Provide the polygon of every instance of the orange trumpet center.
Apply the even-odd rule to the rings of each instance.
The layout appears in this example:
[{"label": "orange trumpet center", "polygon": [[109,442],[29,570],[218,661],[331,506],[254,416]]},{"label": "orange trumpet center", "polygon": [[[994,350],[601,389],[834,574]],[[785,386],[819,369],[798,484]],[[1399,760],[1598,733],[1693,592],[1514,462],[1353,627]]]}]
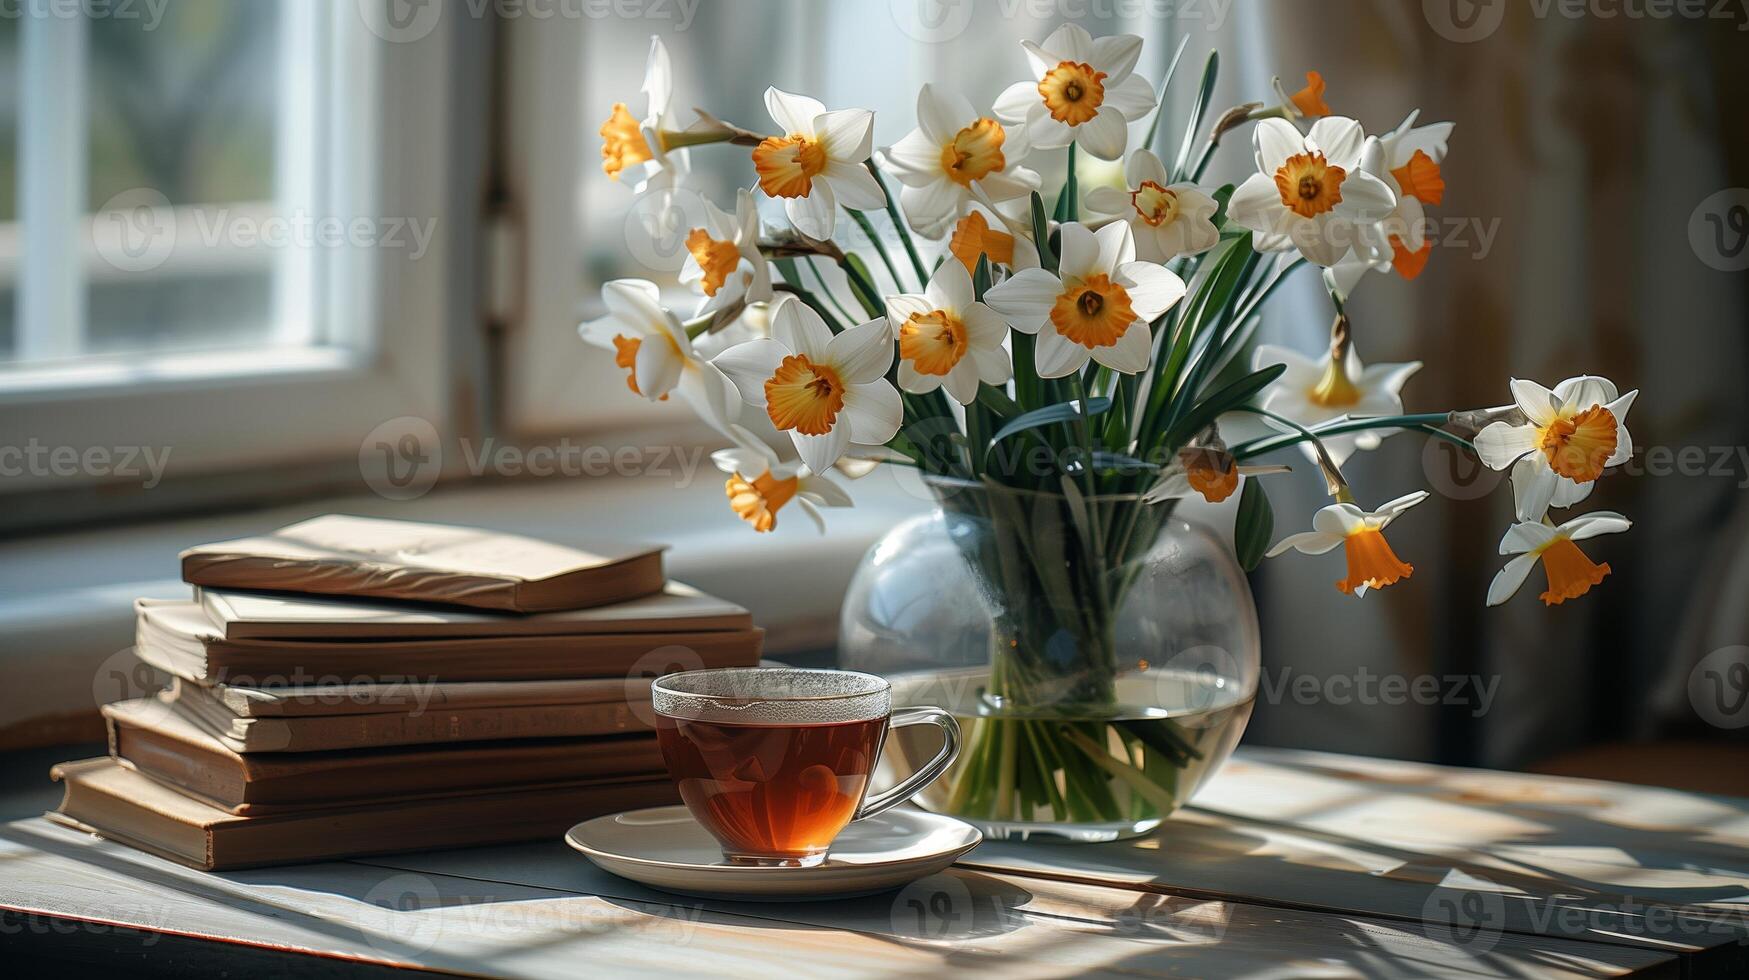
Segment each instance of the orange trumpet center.
[{"label": "orange trumpet center", "polygon": [[1375,589],[1382,588],[1411,576],[1414,567],[1400,560],[1394,553],[1380,530],[1362,528],[1349,534],[1345,540],[1345,552],[1347,563],[1347,577],[1335,585],[1342,593],[1351,593],[1362,585]]},{"label": "orange trumpet center", "polygon": [[714,296],[739,263],[740,254],[734,242],[712,239],[704,228],[694,228],[689,234],[685,243],[688,251],[703,271],[702,288],[706,296]]},{"label": "orange trumpet center", "polygon": [[1085,279],[1066,282],[1065,289],[1056,300],[1050,314],[1053,324],[1062,336],[1089,349],[1112,346],[1118,342],[1136,318],[1127,291],[1104,274],[1096,274]]},{"label": "orange trumpet center", "polygon": [[1157,227],[1170,222],[1176,218],[1178,211],[1178,197],[1175,192],[1153,181],[1144,181],[1140,187],[1131,193],[1132,205],[1137,214],[1148,225]]},{"label": "orange trumpet center", "polygon": [[991,228],[981,212],[972,211],[957,223],[949,244],[949,250],[970,272],[975,272],[979,255],[986,255],[992,265],[1013,265],[1015,240],[1012,235]]},{"label": "orange trumpet center", "polygon": [[1395,271],[1405,280],[1412,280],[1419,276],[1424,269],[1430,256],[1433,245],[1431,240],[1425,241],[1419,249],[1412,251],[1407,248],[1400,237],[1393,235],[1388,239],[1393,252],[1392,265]]},{"label": "orange trumpet center", "polygon": [[1094,119],[1103,102],[1104,92],[1103,82],[1107,73],[1095,71],[1088,63],[1063,61],[1046,73],[1037,86],[1051,117],[1072,127]]},{"label": "orange trumpet center", "polygon": [[1302,115],[1314,117],[1323,117],[1331,114],[1331,109],[1324,100],[1326,84],[1320,73],[1316,71],[1308,71],[1306,75],[1308,84],[1290,97],[1291,102]]},{"label": "orange trumpet center", "polygon": [[1542,547],[1539,553],[1549,587],[1540,597],[1546,605],[1554,605],[1583,595],[1610,574],[1610,566],[1606,563],[1599,564],[1591,561],[1569,537],[1557,537]]},{"label": "orange trumpet center", "polygon": [[1551,468],[1559,475],[1578,482],[1590,482],[1600,477],[1607,462],[1616,449],[1618,437],[1618,422],[1610,411],[1598,404],[1578,414],[1557,419],[1541,429],[1538,447],[1545,453]]},{"label": "orange trumpet center", "polygon": [[980,118],[972,124],[962,129],[942,148],[941,161],[944,172],[954,182],[963,187],[969,187],[971,183],[1005,167],[1006,160],[1002,148],[1005,138],[1004,128],[995,119]]},{"label": "orange trumpet center", "polygon": [[1229,497],[1239,485],[1239,474],[1235,459],[1229,453],[1207,448],[1196,448],[1180,451],[1179,461],[1185,468],[1188,484],[1211,503],[1220,503]]},{"label": "orange trumpet center", "polygon": [[784,358],[771,378],[764,383],[768,413],[775,427],[780,430],[795,430],[807,435],[823,435],[830,432],[838,414],[843,409],[846,387],[837,372],[831,366],[813,363],[806,355],[796,354]]},{"label": "orange trumpet center", "polygon": [[1406,164],[1390,171],[1405,195],[1414,197],[1426,204],[1437,205],[1442,203],[1445,186],[1440,167],[1423,150],[1416,150]]},{"label": "orange trumpet center", "polygon": [[768,471],[750,481],[738,472],[730,476],[724,487],[732,510],[758,532],[769,532],[775,528],[777,511],[796,495],[800,481],[799,476],[778,479]]},{"label": "orange trumpet center", "polygon": [[965,355],[968,343],[968,336],[964,323],[958,318],[941,309],[924,313],[912,314],[899,329],[899,350],[901,358],[909,360],[920,374],[940,376],[948,374]]},{"label": "orange trumpet center", "polygon": [[811,192],[812,180],[825,169],[827,158],[823,145],[818,141],[797,135],[765,138],[752,152],[752,158],[761,187],[769,196],[786,198],[807,197]]},{"label": "orange trumpet center", "polygon": [[1342,199],[1340,188],[1346,176],[1345,169],[1329,164],[1321,152],[1296,154],[1286,159],[1275,175],[1275,180],[1283,205],[1302,217],[1309,218],[1331,211]]},{"label": "orange trumpet center", "polygon": [[[636,379],[636,358],[642,343],[641,339],[616,334],[612,339],[616,350],[614,361],[616,366],[627,370],[627,387],[635,394],[642,395]],[[662,394],[658,400],[667,400],[667,394]]]},{"label": "orange trumpet center", "polygon": [[643,136],[638,121],[632,117],[624,103],[615,103],[609,117],[600,127],[599,134],[603,139],[602,155],[604,172],[616,181],[621,171],[626,167],[652,159],[653,155]]}]

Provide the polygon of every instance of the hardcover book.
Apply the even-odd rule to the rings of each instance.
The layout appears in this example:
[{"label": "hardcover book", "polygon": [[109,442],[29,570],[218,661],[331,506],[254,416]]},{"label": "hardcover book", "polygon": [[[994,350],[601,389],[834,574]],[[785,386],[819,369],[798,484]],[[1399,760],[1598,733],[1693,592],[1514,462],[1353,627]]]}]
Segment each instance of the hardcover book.
[{"label": "hardcover book", "polygon": [[266,535],[197,546],[181,552],[183,580],[200,586],[378,597],[522,612],[578,609],[614,603],[662,591],[664,579],[660,549],[646,546],[615,546],[586,550],[484,529],[328,514],[283,528]]}]

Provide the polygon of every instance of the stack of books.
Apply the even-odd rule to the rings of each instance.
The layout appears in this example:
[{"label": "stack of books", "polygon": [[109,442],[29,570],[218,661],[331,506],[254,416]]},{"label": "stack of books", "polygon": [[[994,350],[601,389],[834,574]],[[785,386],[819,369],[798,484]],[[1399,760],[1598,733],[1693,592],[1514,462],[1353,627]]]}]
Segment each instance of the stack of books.
[{"label": "stack of books", "polygon": [[183,578],[195,587],[191,601],[138,601],[136,654],[174,679],[160,695],[105,706],[111,756],[55,766],[66,795],[53,819],[202,869],[222,869],[357,855],[555,837],[580,819],[677,801],[653,734],[650,681],[665,670],[754,665],[763,639],[745,609],[664,579],[660,549],[580,550],[482,530],[328,515],[268,535],[198,547],[182,553]]}]

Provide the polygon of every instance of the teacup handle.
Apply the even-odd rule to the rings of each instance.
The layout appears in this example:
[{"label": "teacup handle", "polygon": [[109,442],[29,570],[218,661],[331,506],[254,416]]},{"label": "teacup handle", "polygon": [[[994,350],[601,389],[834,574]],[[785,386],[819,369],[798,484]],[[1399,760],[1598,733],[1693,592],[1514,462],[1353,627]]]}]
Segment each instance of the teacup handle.
[{"label": "teacup handle", "polygon": [[960,731],[956,720],[948,711],[934,707],[923,706],[896,709],[892,712],[889,722],[889,733],[900,728],[921,724],[935,724],[943,730],[944,746],[931,761],[899,784],[874,797],[866,799],[853,818],[858,820],[878,814],[909,799],[941,775],[953,762],[957,756],[960,744]]}]

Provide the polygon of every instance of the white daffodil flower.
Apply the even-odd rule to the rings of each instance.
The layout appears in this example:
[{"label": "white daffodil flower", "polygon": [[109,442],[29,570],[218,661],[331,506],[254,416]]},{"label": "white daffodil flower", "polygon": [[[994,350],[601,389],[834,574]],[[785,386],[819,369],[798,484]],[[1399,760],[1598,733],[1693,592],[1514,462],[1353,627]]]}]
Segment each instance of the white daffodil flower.
[{"label": "white daffodil flower", "polygon": [[942,387],[960,405],[970,405],[977,396],[979,384],[1003,385],[1011,376],[1011,364],[1003,343],[1008,335],[1007,324],[997,312],[977,301],[971,276],[959,261],[942,262],[930,279],[923,294],[900,294],[887,299],[887,318],[898,344],[900,361],[897,376],[900,389],[922,395]]},{"label": "white daffodil flower", "polygon": [[1407,281],[1418,277],[1424,269],[1434,244],[1427,237],[1428,223],[1425,206],[1442,204],[1445,184],[1440,165],[1446,155],[1452,122],[1415,127],[1416,109],[1393,132],[1381,138],[1368,138],[1362,157],[1362,170],[1382,180],[1396,197],[1396,206],[1379,221],[1358,226],[1359,236],[1352,252],[1331,268],[1340,293],[1347,296],[1367,270],[1396,273]]},{"label": "white daffodil flower", "polygon": [[1004,122],[1020,127],[1027,146],[1044,149],[1065,147],[1072,143],[1100,159],[1115,160],[1121,158],[1127,141],[1128,123],[1146,115],[1157,103],[1152,85],[1133,71],[1142,49],[1142,39],[1135,35],[1118,35],[1094,39],[1083,27],[1065,23],[1041,43],[1023,42],[1035,81],[1014,83],[998,97],[993,112]]},{"label": "white daffodil flower", "polygon": [[1290,535],[1271,549],[1267,556],[1275,557],[1290,549],[1309,555],[1321,555],[1340,545],[1345,547],[1348,574],[1335,584],[1339,591],[1361,596],[1369,589],[1379,589],[1411,576],[1414,567],[1397,558],[1382,534],[1383,530],[1401,514],[1429,497],[1427,491],[1417,491],[1383,504],[1377,511],[1368,512],[1351,503],[1338,503],[1322,508],[1313,517],[1313,531]]},{"label": "white daffodil flower", "polygon": [[1196,493],[1209,503],[1218,504],[1229,498],[1238,488],[1241,477],[1289,472],[1288,467],[1276,465],[1240,465],[1232,455],[1223,449],[1206,446],[1191,446],[1180,450],[1171,464],[1160,469],[1158,479],[1141,497],[1145,502],[1156,503],[1166,500],[1184,498]]},{"label": "white daffodil flower", "polygon": [[653,401],[666,400],[676,389],[707,424],[744,445],[754,440],[738,422],[742,404],[735,389],[717,368],[696,353],[678,318],[661,304],[658,286],[644,279],[619,279],[604,284],[601,295],[609,314],[579,325],[579,334],[586,343],[614,351],[616,366],[627,370],[627,386],[632,392]]},{"label": "white daffodil flower", "polygon": [[817,99],[783,92],[773,87],[765,92],[765,105],[784,135],[769,137],[752,150],[752,158],[762,190],[772,198],[783,199],[785,212],[796,230],[811,238],[825,240],[833,235],[838,205],[861,211],[885,207],[885,192],[864,165],[872,149],[873,112],[863,109],[828,111]]},{"label": "white daffodil flower", "polygon": [[738,388],[746,403],[764,408],[775,428],[789,433],[803,462],[816,474],[829,470],[852,444],[881,445],[892,439],[902,422],[902,404],[898,391],[884,377],[895,355],[891,329],[885,318],[867,321],[834,337],[818,313],[787,294],[774,303],[771,321],[772,336],[732,347],[713,361]]},{"label": "white daffodil flower", "polygon": [[1134,239],[1127,223],[1111,223],[1094,233],[1078,222],[1063,224],[1058,275],[1040,268],[1022,269],[986,293],[985,302],[1020,332],[1038,335],[1034,366],[1041,379],[1068,376],[1092,360],[1117,372],[1132,375],[1148,368],[1153,345],[1149,323],[1179,301],[1186,291],[1183,280],[1159,264],[1135,261]]},{"label": "white daffodil flower", "polygon": [[1508,529],[1500,544],[1500,555],[1516,555],[1497,573],[1490,586],[1486,603],[1491,606],[1502,604],[1516,593],[1535,564],[1541,560],[1549,588],[1539,595],[1545,605],[1555,605],[1583,595],[1610,573],[1610,565],[1593,563],[1573,542],[1600,535],[1623,532],[1631,528],[1631,521],[1616,512],[1596,512],[1580,516],[1554,527],[1538,522],[1517,523]]},{"label": "white daffodil flower", "polygon": [[1473,440],[1480,459],[1497,471],[1510,467],[1518,521],[1534,523],[1542,520],[1550,507],[1565,508],[1584,500],[1606,468],[1624,463],[1632,456],[1632,440],[1624,421],[1639,391],[1618,395],[1615,384],[1597,376],[1581,376],[1562,381],[1552,391],[1533,381],[1514,379],[1509,383],[1517,406],[1527,419],[1524,423],[1494,422],[1482,429]]},{"label": "white daffodil flower", "polygon": [[813,472],[805,465],[795,461],[781,462],[766,447],[723,450],[712,454],[713,464],[729,475],[725,488],[731,509],[759,533],[775,530],[778,510],[793,499],[823,535],[826,529],[820,507],[849,507],[854,504],[847,492],[831,479]]},{"label": "white daffodil flower", "polygon": [[917,103],[918,127],[882,153],[888,166],[901,184],[900,202],[908,224],[918,234],[931,239],[941,238],[979,196],[992,203],[1025,198],[1040,186],[1039,174],[1019,166],[1020,151],[1006,139],[1006,130],[995,118],[981,117],[963,95],[926,83],[919,92]]},{"label": "white daffodil flower", "polygon": [[641,120],[633,117],[624,103],[616,103],[598,132],[603,139],[603,168],[609,177],[617,181],[625,167],[644,164],[644,175],[634,189],[638,196],[650,193],[663,194],[662,212],[671,205],[673,193],[683,184],[690,171],[689,151],[684,148],[667,149],[661,133],[679,128],[672,121],[673,74],[670,56],[659,37],[653,35],[642,90],[646,98],[646,113]]},{"label": "white daffodil flower", "polygon": [[1260,119],[1254,131],[1255,159],[1259,172],[1250,176],[1234,193],[1228,205],[1229,220],[1256,233],[1254,244],[1263,251],[1284,251],[1296,247],[1309,262],[1328,268],[1346,255],[1359,238],[1355,223],[1377,222],[1391,212],[1397,201],[1384,181],[1360,169],[1366,138],[1359,122],[1341,116],[1319,118],[1304,137],[1292,124],[1280,119]]},{"label": "white daffodil flower", "polygon": [[769,264],[758,248],[759,219],[750,191],[742,189],[737,192],[736,215],[730,216],[708,200],[704,201],[704,225],[690,230],[684,242],[688,252],[678,279],[699,290],[705,297],[695,316],[730,307],[739,302],[755,303],[769,301],[773,294]]},{"label": "white daffodil flower", "polygon": [[1208,250],[1220,241],[1220,233],[1211,220],[1218,209],[1218,203],[1190,182],[1170,183],[1166,168],[1153,152],[1143,149],[1131,154],[1125,166],[1125,189],[1098,187],[1086,193],[1085,202],[1089,208],[1104,214],[1120,215],[1130,226],[1135,239],[1137,256],[1140,260],[1163,263],[1179,255],[1195,254]]},{"label": "white daffodil flower", "polygon": [[[1254,371],[1276,364],[1286,365],[1285,372],[1264,390],[1261,408],[1308,427],[1350,416],[1386,416],[1403,414],[1401,391],[1407,380],[1422,366],[1420,361],[1366,365],[1348,348],[1339,364],[1332,350],[1315,360],[1288,348],[1261,344],[1254,353]],[[1395,430],[1370,430],[1319,437],[1332,459],[1338,466],[1357,450],[1373,450],[1379,447],[1383,436],[1394,434]],[[1303,447],[1315,462],[1315,450],[1308,445]]]}]

